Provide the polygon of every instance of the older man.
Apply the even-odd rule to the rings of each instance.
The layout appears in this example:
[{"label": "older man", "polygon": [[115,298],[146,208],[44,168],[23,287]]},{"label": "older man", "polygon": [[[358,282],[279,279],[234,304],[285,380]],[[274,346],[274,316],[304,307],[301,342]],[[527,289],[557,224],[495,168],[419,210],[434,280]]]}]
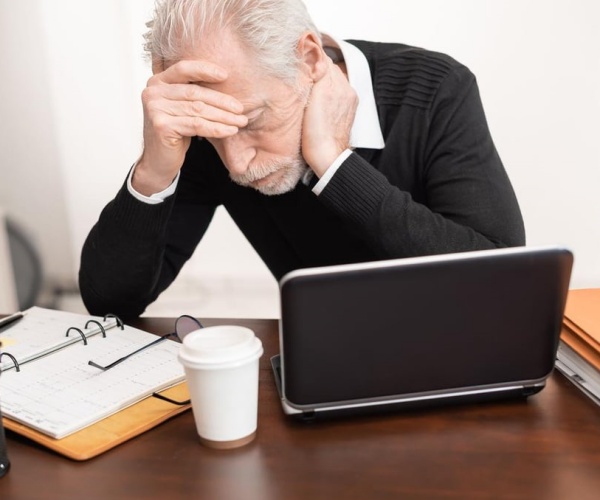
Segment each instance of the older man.
[{"label": "older man", "polygon": [[115,312],[127,318],[138,315],[172,282],[203,236],[217,206],[224,206],[277,279],[295,268],[522,245],[525,239],[522,219],[514,193],[490,136],[474,76],[467,68],[445,55],[404,45],[335,40],[317,32],[301,0],[168,0],[158,2],[147,40],[154,73],[142,95],[144,114],[144,148],[117,197],[105,208],[84,245],[79,283],[85,304],[92,313]]}]

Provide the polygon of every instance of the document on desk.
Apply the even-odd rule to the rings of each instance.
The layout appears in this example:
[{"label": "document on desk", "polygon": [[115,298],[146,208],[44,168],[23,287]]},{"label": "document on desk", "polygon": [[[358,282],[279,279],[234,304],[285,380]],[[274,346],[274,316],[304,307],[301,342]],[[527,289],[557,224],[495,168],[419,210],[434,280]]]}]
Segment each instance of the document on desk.
[{"label": "document on desk", "polygon": [[[103,329],[92,323],[87,330],[84,326],[92,317],[37,308],[30,312],[13,327],[0,334],[1,339],[10,339],[2,354],[2,365],[11,363],[11,368],[3,370],[0,380],[0,405],[3,415],[55,439],[60,439],[103,419],[161,390],[185,380],[183,369],[177,359],[179,344],[167,338],[130,356],[134,352],[156,341],[159,337],[131,327],[117,325],[111,318],[110,325]],[[99,369],[123,357],[128,357],[124,361],[107,370]],[[69,338],[77,341],[62,345],[68,329],[76,325],[80,326],[69,331]],[[93,318],[101,324],[104,318]],[[97,366],[89,365],[92,360]],[[38,355],[32,353],[37,349]]]},{"label": "document on desk", "polygon": [[569,291],[565,312],[556,363],[557,369],[585,394],[598,404],[600,404],[600,289],[581,289]]},{"label": "document on desk", "polygon": [[[38,307],[33,307],[25,311],[23,318],[18,321],[0,329],[0,341],[3,351],[11,354],[13,356],[2,356],[0,364],[0,371],[15,369],[13,358],[21,365],[35,359],[67,346],[81,341],[81,337],[75,332],[66,335],[67,330],[71,327],[76,326],[83,330],[85,336],[89,338],[101,333],[117,326],[117,319],[83,315],[65,311],[59,311]],[[89,328],[84,328],[87,323]]]}]

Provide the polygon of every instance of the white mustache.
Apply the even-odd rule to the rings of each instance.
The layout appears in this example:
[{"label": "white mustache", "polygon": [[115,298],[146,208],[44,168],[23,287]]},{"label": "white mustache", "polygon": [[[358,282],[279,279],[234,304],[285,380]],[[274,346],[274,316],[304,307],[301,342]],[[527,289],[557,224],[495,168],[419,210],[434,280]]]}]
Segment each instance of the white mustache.
[{"label": "white mustache", "polygon": [[275,172],[293,163],[295,159],[286,157],[260,164],[254,165],[242,174],[235,175],[230,173],[230,176],[233,181],[241,185],[247,186],[256,181],[262,179]]},{"label": "white mustache", "polygon": [[[230,178],[236,183],[244,187],[251,187],[266,195],[279,195],[293,190],[309,167],[303,161],[301,157],[293,158],[284,157],[261,164],[254,165],[247,170],[244,174],[236,175],[230,174]],[[278,178],[259,186],[253,184],[257,181],[264,179],[275,172],[281,173]]]}]

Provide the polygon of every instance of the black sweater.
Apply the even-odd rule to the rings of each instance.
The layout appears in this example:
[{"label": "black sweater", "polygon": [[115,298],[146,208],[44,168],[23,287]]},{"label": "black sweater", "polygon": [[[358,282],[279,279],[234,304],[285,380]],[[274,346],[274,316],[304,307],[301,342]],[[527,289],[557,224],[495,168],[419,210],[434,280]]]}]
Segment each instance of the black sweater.
[{"label": "black sweater", "polygon": [[270,197],[234,184],[209,141],[192,140],[175,194],[159,205],[149,205],[135,199],[124,186],[104,210],[83,246],[79,285],[83,299],[91,314],[112,312],[127,318],[138,316],[172,282],[204,234],[217,206],[223,205],[277,279],[296,268],[523,245],[525,241],[523,222],[514,192],[490,136],[474,76],[466,67],[445,55],[403,45],[352,41],[367,57],[372,75],[374,92],[386,147],[382,150],[358,149],[345,161],[318,197],[301,182],[292,192]]}]

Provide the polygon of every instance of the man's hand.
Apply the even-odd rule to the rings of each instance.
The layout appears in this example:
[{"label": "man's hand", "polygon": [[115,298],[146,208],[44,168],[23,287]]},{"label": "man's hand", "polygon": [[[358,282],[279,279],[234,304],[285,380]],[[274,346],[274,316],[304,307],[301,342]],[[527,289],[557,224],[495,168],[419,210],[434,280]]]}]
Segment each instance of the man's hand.
[{"label": "man's hand", "polygon": [[155,61],[153,65],[154,75],[150,78],[142,94],[144,118],[144,150],[135,170],[132,182],[134,189],[140,193],[148,196],[161,191],[170,185],[181,167],[192,137],[221,138],[236,134],[239,128],[247,126],[247,119],[243,114],[243,106],[236,98],[203,86],[202,83],[219,83],[227,80],[227,74],[224,69],[208,61],[182,60],[165,69]]},{"label": "man's hand", "polygon": [[358,98],[341,69],[328,58],[328,69],[326,74],[313,85],[304,117],[302,135],[302,156],[318,177],[321,177],[338,156],[349,147],[350,133],[358,104]]}]

